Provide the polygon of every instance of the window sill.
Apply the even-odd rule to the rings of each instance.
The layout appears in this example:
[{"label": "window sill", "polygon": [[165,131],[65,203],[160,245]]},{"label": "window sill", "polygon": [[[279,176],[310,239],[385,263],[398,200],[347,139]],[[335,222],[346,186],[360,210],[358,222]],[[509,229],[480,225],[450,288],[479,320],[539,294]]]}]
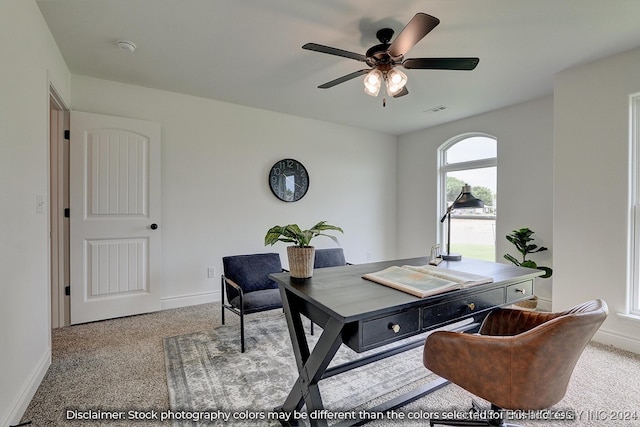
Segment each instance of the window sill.
[{"label": "window sill", "polygon": [[640,327],[640,317],[639,315],[623,313],[617,313],[617,314],[620,319],[622,323],[633,326]]}]

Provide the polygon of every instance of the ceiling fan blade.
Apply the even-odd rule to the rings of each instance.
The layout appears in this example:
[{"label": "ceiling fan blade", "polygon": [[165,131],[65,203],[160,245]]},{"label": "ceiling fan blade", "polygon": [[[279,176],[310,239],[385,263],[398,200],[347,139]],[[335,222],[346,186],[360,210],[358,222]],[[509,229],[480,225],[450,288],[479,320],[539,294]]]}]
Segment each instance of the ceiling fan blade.
[{"label": "ceiling fan blade", "polygon": [[407,69],[432,69],[455,70],[471,70],[475,69],[479,62],[479,58],[468,57],[470,58],[410,58],[402,62],[402,66]]},{"label": "ceiling fan blade", "polygon": [[389,47],[388,52],[392,58],[397,58],[404,55],[418,42],[440,23],[439,19],[424,13],[417,13],[398,35]]},{"label": "ceiling fan blade", "polygon": [[409,93],[407,88],[405,85],[402,90],[397,94],[392,97],[394,98],[398,98],[408,94]]},{"label": "ceiling fan blade", "polygon": [[325,89],[330,88],[338,84],[343,83],[347,81],[357,77],[361,75],[369,73],[372,70],[368,69],[362,69],[346,75],[331,81],[318,86],[318,88]]},{"label": "ceiling fan blade", "polygon": [[322,45],[314,43],[307,43],[302,46],[303,49],[329,54],[352,59],[363,62],[366,62],[366,58],[364,55],[340,49]]}]

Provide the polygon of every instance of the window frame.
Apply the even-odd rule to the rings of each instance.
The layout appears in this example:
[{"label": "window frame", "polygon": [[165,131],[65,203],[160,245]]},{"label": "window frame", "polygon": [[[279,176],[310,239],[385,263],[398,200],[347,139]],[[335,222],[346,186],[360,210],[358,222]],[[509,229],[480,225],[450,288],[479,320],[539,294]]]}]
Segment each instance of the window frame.
[{"label": "window frame", "polygon": [[630,151],[631,155],[630,160],[630,205],[629,225],[631,240],[629,246],[629,268],[630,268],[627,304],[627,312],[632,315],[640,317],[640,93],[630,96]]},{"label": "window frame", "polygon": [[[497,140],[495,136],[486,133],[478,132],[468,132],[456,136],[449,139],[438,148],[438,170],[437,185],[438,213],[437,218],[438,222],[437,229],[437,238],[444,246],[444,222],[440,222],[440,220],[448,208],[446,198],[446,181],[445,177],[447,173],[451,172],[474,169],[479,169],[491,167],[495,167],[497,172],[498,163]],[[456,144],[464,140],[475,137],[482,137],[494,140],[496,144],[496,156],[491,158],[472,160],[448,164],[446,163],[447,151]],[[487,215],[487,218],[497,221],[497,215]],[[465,215],[458,215],[459,218],[465,218]],[[477,219],[478,218],[469,215],[469,218]],[[496,183],[496,194],[497,192],[497,181]]]}]

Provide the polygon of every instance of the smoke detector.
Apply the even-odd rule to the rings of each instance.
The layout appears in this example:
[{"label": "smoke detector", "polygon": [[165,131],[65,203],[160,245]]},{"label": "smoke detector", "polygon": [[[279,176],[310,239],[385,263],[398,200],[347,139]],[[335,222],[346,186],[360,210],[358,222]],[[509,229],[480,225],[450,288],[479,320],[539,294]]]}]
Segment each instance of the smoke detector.
[{"label": "smoke detector", "polygon": [[124,40],[120,40],[116,42],[117,45],[121,50],[126,51],[133,53],[136,49],[137,46],[133,43],[134,42]]}]

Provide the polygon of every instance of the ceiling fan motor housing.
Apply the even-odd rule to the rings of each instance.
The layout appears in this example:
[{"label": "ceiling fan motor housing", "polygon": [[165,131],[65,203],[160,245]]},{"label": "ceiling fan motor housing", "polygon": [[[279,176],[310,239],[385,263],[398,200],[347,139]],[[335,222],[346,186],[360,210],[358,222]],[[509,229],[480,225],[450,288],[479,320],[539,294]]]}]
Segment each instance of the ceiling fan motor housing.
[{"label": "ceiling fan motor housing", "polygon": [[381,43],[381,44],[373,46],[366,51],[365,55],[367,58],[368,65],[373,66],[381,65],[383,64],[393,62],[388,52],[390,45],[390,41],[394,33],[394,30],[390,28],[383,28],[376,33],[376,36]]}]

